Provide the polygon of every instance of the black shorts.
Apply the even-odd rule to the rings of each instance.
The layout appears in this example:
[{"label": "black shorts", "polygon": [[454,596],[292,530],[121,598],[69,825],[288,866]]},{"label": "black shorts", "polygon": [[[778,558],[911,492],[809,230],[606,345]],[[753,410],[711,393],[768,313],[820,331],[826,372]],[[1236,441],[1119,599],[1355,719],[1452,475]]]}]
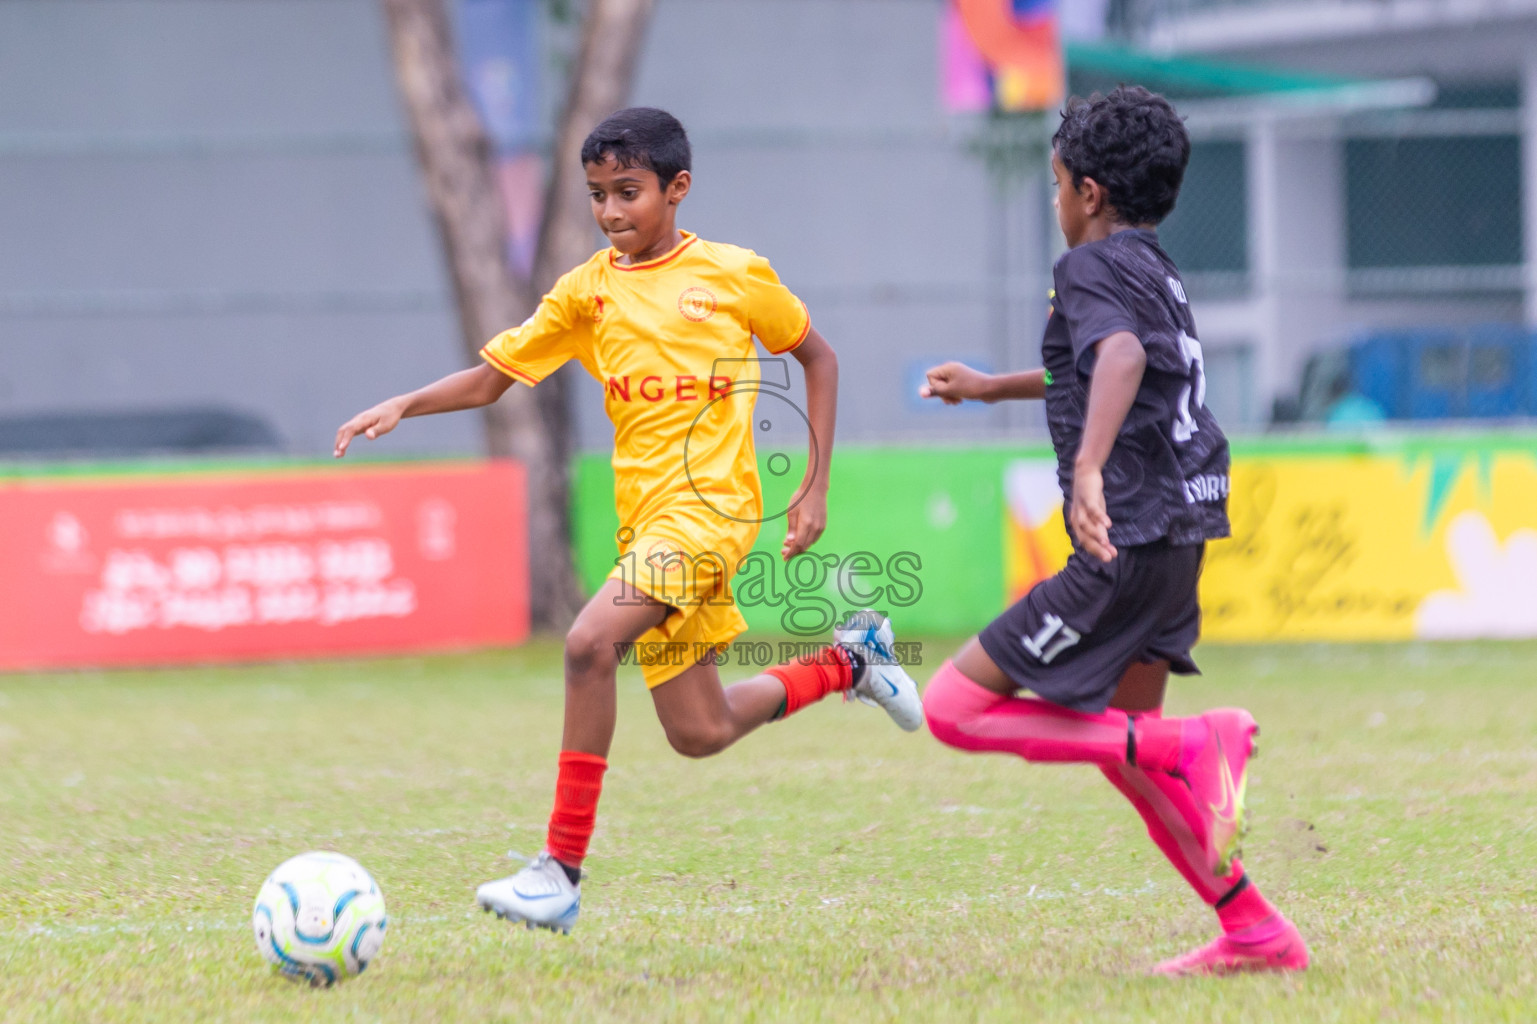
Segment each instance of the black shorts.
[{"label": "black shorts", "polygon": [[1054,703],[1070,709],[1096,713],[1104,710],[1127,669],[1134,663],[1167,660],[1173,673],[1198,674],[1190,653],[1199,636],[1200,614],[1197,590],[1205,544],[1175,546],[1161,540],[1152,544],[1121,548],[1109,564],[1075,551],[1059,573],[1039,583],[979,634],[980,645],[1003,672],[1017,684]]}]

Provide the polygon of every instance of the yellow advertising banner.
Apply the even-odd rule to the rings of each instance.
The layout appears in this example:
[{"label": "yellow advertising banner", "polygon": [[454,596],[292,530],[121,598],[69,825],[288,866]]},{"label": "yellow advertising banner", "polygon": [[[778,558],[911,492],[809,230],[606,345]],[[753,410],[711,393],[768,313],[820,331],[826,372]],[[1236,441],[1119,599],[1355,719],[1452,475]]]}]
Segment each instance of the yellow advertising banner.
[{"label": "yellow advertising banner", "polygon": [[[1241,455],[1234,457],[1230,503],[1233,537],[1210,544],[1201,588],[1205,639],[1228,641],[1332,641],[1537,636],[1537,450],[1468,446],[1436,449]],[[1060,567],[1069,552],[1052,462],[1022,458],[1005,469],[1006,577],[1011,600]]]}]

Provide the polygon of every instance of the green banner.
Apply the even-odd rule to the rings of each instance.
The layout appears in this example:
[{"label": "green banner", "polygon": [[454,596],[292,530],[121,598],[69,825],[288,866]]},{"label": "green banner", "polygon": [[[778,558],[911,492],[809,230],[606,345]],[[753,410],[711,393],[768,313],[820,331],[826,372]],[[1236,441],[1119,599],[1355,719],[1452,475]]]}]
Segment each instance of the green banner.
[{"label": "green banner", "polygon": [[[779,603],[748,604],[741,609],[753,630],[814,633],[819,610],[842,612],[868,604],[886,610],[904,633],[955,635],[976,631],[1035,580],[1054,571],[1067,551],[1050,447],[1044,444],[958,447],[842,447],[837,452],[829,498],[829,528],[813,550],[798,561],[817,556],[821,563],[784,567],[777,556],[787,528],[783,517],[763,524],[753,551],[767,553],[785,574],[775,580]],[[1288,481],[1279,499],[1302,501],[1320,466],[1336,466],[1346,475],[1425,473],[1432,491],[1457,470],[1476,490],[1492,466],[1518,465],[1537,455],[1537,433],[1436,433],[1259,437],[1233,441],[1235,530],[1249,526],[1253,502],[1238,490],[1252,477]],[[613,478],[606,453],[579,456],[573,479],[574,536],[578,569],[587,588],[595,588],[615,566],[617,518],[613,506]],[[1226,598],[1213,604],[1212,634],[1234,639],[1324,639],[1294,613],[1276,627],[1252,614],[1261,626],[1228,625],[1221,612],[1235,602]],[[781,508],[800,472],[773,474],[773,452],[759,452],[766,508]],[[1397,513],[1363,490],[1337,499],[1349,505],[1353,521],[1385,523]],[[1212,549],[1211,585],[1232,586],[1226,564],[1242,553],[1221,542]],[[1294,537],[1297,528],[1276,514],[1266,520],[1264,532],[1278,549]],[[1036,522],[1019,510],[1022,487],[1044,495]],[[1380,634],[1357,624],[1349,636],[1327,635],[1329,639],[1372,639]],[[1512,486],[1501,480],[1498,490],[1502,501]],[[1522,524],[1498,520],[1505,532]],[[1535,506],[1524,525],[1537,526]],[[1348,564],[1330,571],[1348,573]]]},{"label": "green banner", "polygon": [[[1004,464],[1022,455],[1050,456],[1047,448],[975,448],[894,447],[839,449],[829,494],[828,529],[800,566],[784,567],[778,557],[787,526],[783,517],[762,524],[754,550],[769,553],[786,575],[775,580],[784,602],[742,607],[750,628],[772,632],[816,632],[817,610],[835,607],[837,615],[866,604],[881,607],[905,630],[953,635],[975,629],[998,611],[1005,584],[1002,557],[1006,512],[1002,492]],[[613,505],[613,480],[607,454],[589,454],[578,458],[573,486],[574,534],[578,569],[587,588],[595,588],[615,566],[618,522]],[[783,508],[793,478],[773,476],[767,462],[775,453],[759,452],[766,508]],[[786,616],[796,611],[800,630]]]}]

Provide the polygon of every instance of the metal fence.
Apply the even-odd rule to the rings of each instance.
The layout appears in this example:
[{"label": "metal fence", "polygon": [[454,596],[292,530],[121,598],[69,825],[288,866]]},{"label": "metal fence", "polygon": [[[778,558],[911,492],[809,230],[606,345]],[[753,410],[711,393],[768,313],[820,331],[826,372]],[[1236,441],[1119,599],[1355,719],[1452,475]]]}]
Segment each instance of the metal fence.
[{"label": "metal fence", "polygon": [[[1339,145],[1347,292],[1359,296],[1425,295],[1468,296],[1517,293],[1523,288],[1522,200],[1520,111],[1508,108],[1413,110],[1351,117],[1312,130]],[[1209,298],[1242,295],[1253,286],[1250,263],[1248,143],[1241,133],[1228,129],[1229,134],[1196,139],[1179,205],[1160,230],[1165,245],[1187,273],[1193,293]]]}]

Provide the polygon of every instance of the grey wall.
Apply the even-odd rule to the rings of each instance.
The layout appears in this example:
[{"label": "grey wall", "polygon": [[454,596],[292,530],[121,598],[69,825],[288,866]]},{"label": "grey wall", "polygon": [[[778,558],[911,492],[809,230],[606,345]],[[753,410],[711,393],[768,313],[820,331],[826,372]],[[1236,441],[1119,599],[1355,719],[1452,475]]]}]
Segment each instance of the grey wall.
[{"label": "grey wall", "polygon": [[[219,404],[266,415],[296,454],[324,454],[337,423],[362,406],[465,365],[439,257],[395,97],[376,0],[10,0],[0,4],[0,278],[0,412]],[[926,409],[911,396],[918,368],[951,356],[1002,368],[1033,363],[1045,297],[1045,233],[1038,190],[1001,200],[968,150],[969,129],[945,115],[938,94],[938,0],[658,0],[634,100],[672,109],[692,131],[697,180],[681,226],[768,255],[844,358],[841,440],[999,437],[1033,429],[1034,409]],[[463,453],[479,450],[477,418],[468,414],[412,422],[379,448],[392,453]],[[590,448],[610,443],[596,385],[583,384],[578,403],[580,438]]]},{"label": "grey wall", "polygon": [[[0,5],[0,278],[0,412],[218,404],[258,413],[272,421],[294,453],[323,454],[338,422],[367,403],[463,365],[436,246],[394,96],[381,17],[373,0],[10,0]],[[469,416],[414,423],[389,443],[395,452],[462,452],[478,447],[476,424]]]}]

